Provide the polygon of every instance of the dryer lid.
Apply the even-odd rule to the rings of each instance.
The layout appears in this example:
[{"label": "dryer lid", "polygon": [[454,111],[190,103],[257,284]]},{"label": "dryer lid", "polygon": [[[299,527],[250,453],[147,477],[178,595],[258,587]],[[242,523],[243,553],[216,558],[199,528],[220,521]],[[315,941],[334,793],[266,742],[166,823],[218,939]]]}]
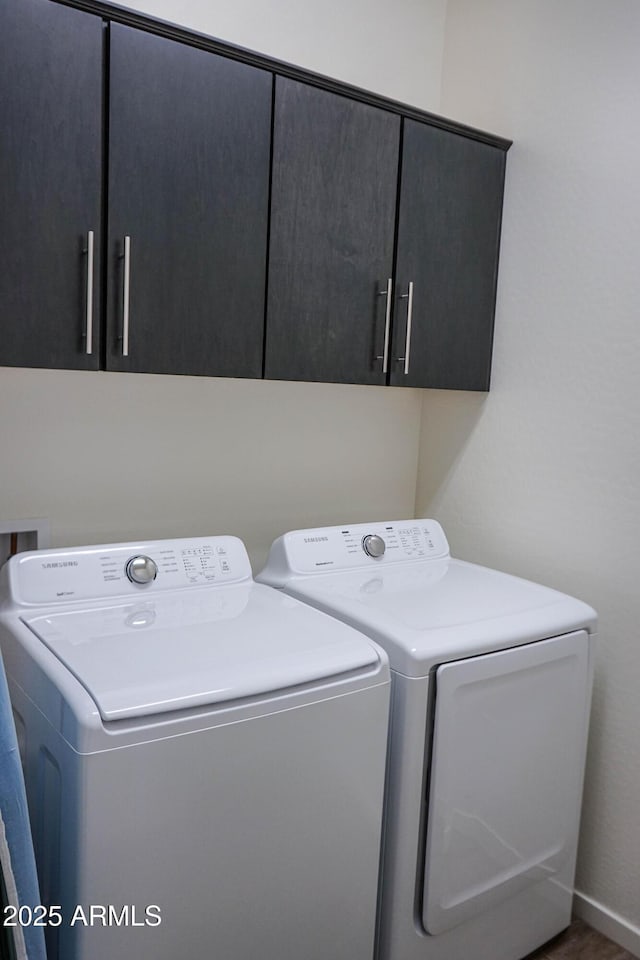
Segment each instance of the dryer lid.
[{"label": "dryer lid", "polygon": [[115,605],[105,605],[20,617],[27,626],[90,693],[104,721],[144,716],[262,695],[335,678],[354,671],[370,670],[380,663],[380,653],[364,635],[266,586],[243,583],[213,590],[182,591]]},{"label": "dryer lid", "polygon": [[[595,612],[582,602],[551,589],[504,573],[447,557],[439,559],[300,577],[292,576],[285,584],[286,591],[366,633],[388,651],[392,668],[408,676],[426,676],[433,667],[441,663],[550,637],[581,628],[592,628],[595,621]],[[264,570],[259,579],[269,582]]]}]

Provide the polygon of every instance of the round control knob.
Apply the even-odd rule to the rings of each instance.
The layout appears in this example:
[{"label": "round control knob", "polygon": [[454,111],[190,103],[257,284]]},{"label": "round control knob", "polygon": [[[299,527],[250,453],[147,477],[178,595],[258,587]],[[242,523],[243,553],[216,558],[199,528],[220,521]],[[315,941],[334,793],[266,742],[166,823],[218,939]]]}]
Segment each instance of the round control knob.
[{"label": "round control knob", "polygon": [[153,581],[157,575],[157,564],[150,558],[140,554],[129,559],[126,564],[125,571],[128,578],[132,583],[143,584]]},{"label": "round control knob", "polygon": [[382,537],[375,535],[366,535],[362,541],[362,548],[367,555],[375,559],[379,559],[384,555],[386,548],[386,544]]}]

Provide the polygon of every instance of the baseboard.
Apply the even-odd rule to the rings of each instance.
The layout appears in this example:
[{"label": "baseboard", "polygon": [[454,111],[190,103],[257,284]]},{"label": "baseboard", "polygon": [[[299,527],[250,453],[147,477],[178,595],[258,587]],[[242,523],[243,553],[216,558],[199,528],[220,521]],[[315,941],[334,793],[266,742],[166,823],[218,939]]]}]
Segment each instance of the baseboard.
[{"label": "baseboard", "polygon": [[640,959],[640,928],[584,894],[576,891],[574,895],[573,910],[574,914],[595,929]]}]

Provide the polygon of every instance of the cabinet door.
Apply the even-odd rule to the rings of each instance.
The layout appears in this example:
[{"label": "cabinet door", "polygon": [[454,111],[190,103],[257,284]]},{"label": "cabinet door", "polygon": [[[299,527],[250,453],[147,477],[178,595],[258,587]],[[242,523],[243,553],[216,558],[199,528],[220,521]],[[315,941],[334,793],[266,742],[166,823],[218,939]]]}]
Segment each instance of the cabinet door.
[{"label": "cabinet door", "polygon": [[381,360],[384,345],[387,283],[392,274],[393,243],[399,140],[399,118],[383,110],[288,79],[277,77],[276,86],[265,375],[270,378],[379,384],[386,382]]},{"label": "cabinet door", "polygon": [[[505,152],[493,146],[407,119],[404,128],[396,274],[394,335],[390,383],[397,385],[474,390],[489,389],[505,158]],[[410,331],[408,322],[410,299],[412,308]],[[405,373],[407,349],[409,353],[408,373]]]},{"label": "cabinet door", "polygon": [[98,366],[97,338],[100,271],[103,25],[99,17],[41,0],[7,0],[0,4],[0,269],[0,365],[92,369]]},{"label": "cabinet door", "polygon": [[110,90],[108,347],[107,364],[110,369],[146,372],[248,377],[262,376],[272,81],[267,72],[167,39],[115,24],[111,26]]}]

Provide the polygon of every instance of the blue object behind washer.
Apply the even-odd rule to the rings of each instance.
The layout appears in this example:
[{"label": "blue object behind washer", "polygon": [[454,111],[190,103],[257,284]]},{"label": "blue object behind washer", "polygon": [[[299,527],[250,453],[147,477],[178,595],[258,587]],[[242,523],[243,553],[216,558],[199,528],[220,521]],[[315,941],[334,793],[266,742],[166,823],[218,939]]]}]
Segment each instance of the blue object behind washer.
[{"label": "blue object behind washer", "polygon": [[[22,769],[4,669],[0,660],[0,865],[9,903],[13,903],[17,893],[17,906],[35,907],[40,901]],[[16,960],[47,960],[42,928],[30,926],[5,928],[2,932],[8,934],[4,941],[12,939]]]}]

